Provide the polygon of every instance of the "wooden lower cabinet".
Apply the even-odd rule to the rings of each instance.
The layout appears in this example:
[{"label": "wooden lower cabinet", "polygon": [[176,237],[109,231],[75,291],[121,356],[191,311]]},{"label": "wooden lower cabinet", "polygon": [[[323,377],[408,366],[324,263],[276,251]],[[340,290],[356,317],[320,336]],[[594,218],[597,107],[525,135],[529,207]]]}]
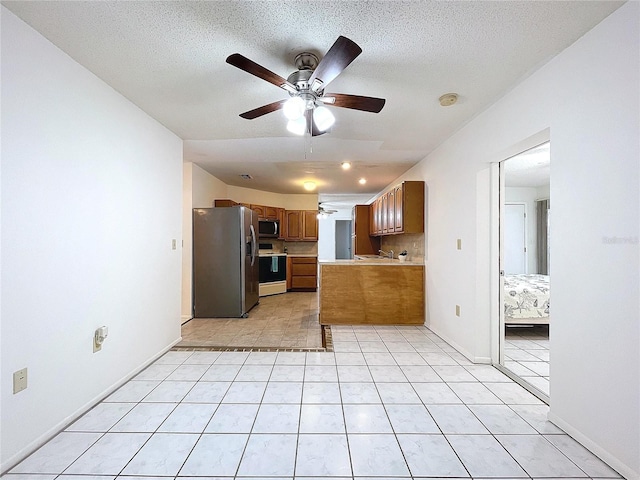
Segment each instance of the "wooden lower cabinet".
[{"label": "wooden lower cabinet", "polygon": [[288,280],[287,287],[289,291],[317,291],[317,257],[294,257],[288,257],[288,265],[287,276],[290,277],[290,283]]},{"label": "wooden lower cabinet", "polygon": [[424,325],[426,304],[425,297],[425,270],[423,265],[367,265],[322,263],[320,267],[319,320],[321,325],[353,325],[357,324],[380,325],[391,324]]}]

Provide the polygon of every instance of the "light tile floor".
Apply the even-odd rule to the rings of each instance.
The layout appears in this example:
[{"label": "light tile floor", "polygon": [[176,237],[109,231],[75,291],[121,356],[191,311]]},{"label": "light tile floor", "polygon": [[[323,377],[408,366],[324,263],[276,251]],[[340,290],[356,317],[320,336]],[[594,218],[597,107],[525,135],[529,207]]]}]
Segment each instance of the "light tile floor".
[{"label": "light tile floor", "polygon": [[549,407],[493,367],[472,364],[425,327],[334,327],[335,352],[234,352],[170,351],[6,474],[2,480],[98,480],[191,477],[261,479],[326,478],[340,479],[479,478],[620,478],[617,473],[545,419]]},{"label": "light tile floor", "polygon": [[549,344],[549,326],[544,324],[539,326],[515,327],[506,327],[505,336],[505,359],[504,366],[512,372],[547,395],[549,395],[549,377],[550,367]]}]

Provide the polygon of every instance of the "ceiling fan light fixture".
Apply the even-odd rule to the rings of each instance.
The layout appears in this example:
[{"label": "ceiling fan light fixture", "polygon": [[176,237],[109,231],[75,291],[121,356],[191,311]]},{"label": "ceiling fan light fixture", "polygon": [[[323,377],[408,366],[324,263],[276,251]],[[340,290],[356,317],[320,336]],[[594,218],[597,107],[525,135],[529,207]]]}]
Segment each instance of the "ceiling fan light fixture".
[{"label": "ceiling fan light fixture", "polygon": [[303,184],[304,189],[308,191],[312,191],[315,190],[316,186],[316,183],[312,181],[305,181]]},{"label": "ceiling fan light fixture", "polygon": [[306,103],[303,99],[298,96],[295,96],[290,98],[284,103],[283,108],[283,112],[286,118],[290,120],[295,120],[301,117],[304,113],[306,107]]},{"label": "ceiling fan light fixture", "polygon": [[302,116],[294,120],[289,120],[287,124],[287,130],[290,132],[301,136],[305,134],[306,128],[306,119]]},{"label": "ceiling fan light fixture", "polygon": [[330,128],[335,122],[335,118],[328,108],[323,106],[319,106],[314,109],[313,115],[313,119],[316,126],[319,130],[324,132]]}]

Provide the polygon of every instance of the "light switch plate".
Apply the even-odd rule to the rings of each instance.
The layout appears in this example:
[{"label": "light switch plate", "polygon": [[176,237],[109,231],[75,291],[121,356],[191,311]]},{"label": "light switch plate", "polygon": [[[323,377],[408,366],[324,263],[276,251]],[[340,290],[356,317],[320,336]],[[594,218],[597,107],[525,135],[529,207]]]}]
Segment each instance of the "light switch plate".
[{"label": "light switch plate", "polygon": [[462,241],[461,239],[457,239],[457,250],[461,250],[462,248]]},{"label": "light switch plate", "polygon": [[16,394],[26,389],[27,387],[27,368],[24,368],[13,373],[13,393]]},{"label": "light switch plate", "polygon": [[458,305],[456,305],[455,312],[456,312],[456,316],[460,317],[460,306]]}]

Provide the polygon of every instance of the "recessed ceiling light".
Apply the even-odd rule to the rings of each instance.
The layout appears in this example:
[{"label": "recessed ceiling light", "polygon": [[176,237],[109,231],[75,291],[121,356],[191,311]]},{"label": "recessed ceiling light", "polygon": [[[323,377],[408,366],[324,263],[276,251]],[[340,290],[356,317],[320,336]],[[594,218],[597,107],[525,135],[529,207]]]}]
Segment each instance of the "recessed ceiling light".
[{"label": "recessed ceiling light", "polygon": [[341,165],[343,170],[349,170],[351,167],[351,163],[347,161],[345,161],[341,163]]},{"label": "recessed ceiling light", "polygon": [[362,185],[366,184],[366,179],[364,178],[360,178],[358,181],[358,183]]},{"label": "recessed ceiling light", "polygon": [[440,105],[444,107],[454,105],[457,101],[459,96],[455,93],[449,93],[442,95],[439,99]]},{"label": "recessed ceiling light", "polygon": [[308,191],[312,191],[315,190],[316,186],[315,182],[311,181],[305,181],[303,184],[304,189]]}]

